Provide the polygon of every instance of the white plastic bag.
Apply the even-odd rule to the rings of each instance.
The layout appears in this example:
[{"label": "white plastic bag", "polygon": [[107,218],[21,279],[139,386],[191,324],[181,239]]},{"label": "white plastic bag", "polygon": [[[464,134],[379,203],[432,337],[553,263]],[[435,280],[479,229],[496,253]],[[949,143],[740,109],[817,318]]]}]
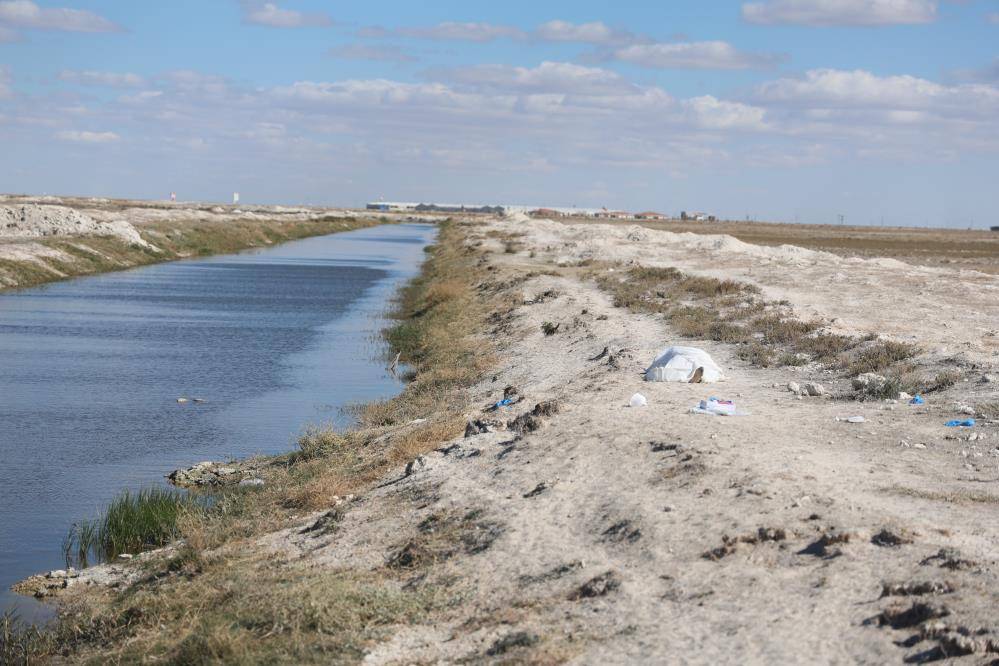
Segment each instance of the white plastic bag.
[{"label": "white plastic bag", "polygon": [[714,383],[725,379],[721,369],[706,352],[698,348],[671,346],[662,352],[645,372],[646,381],[689,383],[700,367],[702,374],[700,381],[706,383]]}]

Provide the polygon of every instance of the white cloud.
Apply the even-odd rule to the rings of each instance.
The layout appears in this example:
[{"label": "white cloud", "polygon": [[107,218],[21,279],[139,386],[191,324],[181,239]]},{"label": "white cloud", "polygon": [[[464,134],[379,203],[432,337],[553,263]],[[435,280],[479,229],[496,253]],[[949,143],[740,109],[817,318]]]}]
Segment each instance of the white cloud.
[{"label": "white cloud", "polygon": [[506,65],[484,65],[438,70],[430,73],[448,81],[475,89],[524,93],[599,95],[630,92],[638,89],[617,73],[608,70],[561,62],[544,62],[533,68],[518,67]]},{"label": "white cloud", "polygon": [[362,44],[348,44],[331,48],[327,53],[333,57],[346,60],[360,60],[390,62],[412,62],[418,59],[395,46],[374,46]]},{"label": "white cloud", "polygon": [[108,143],[117,141],[121,138],[115,132],[104,132],[74,131],[69,130],[65,131],[61,131],[56,134],[56,138],[64,141],[84,143]]},{"label": "white cloud", "polygon": [[616,50],[609,56],[613,59],[631,63],[650,68],[667,69],[725,69],[734,70],[768,66],[773,64],[779,59],[774,55],[747,53],[741,51],[724,41],[709,41],[707,42],[636,44]]},{"label": "white cloud", "polygon": [[539,26],[533,33],[536,38],[544,41],[561,42],[575,42],[602,45],[635,41],[635,36],[631,33],[624,30],[613,29],[602,22],[592,22],[580,24],[576,24],[560,20],[553,20]]},{"label": "white cloud", "polygon": [[760,24],[790,24],[814,26],[867,26],[929,23],[935,21],[937,14],[937,2],[933,0],[770,0],[766,2],[751,2],[742,5],[742,16],[748,22]]},{"label": "white cloud", "polygon": [[88,70],[81,71],[75,70],[63,70],[59,75],[59,79],[66,82],[82,85],[121,88],[138,87],[144,85],[144,80],[141,76],[131,73],[119,73]]},{"label": "white cloud", "polygon": [[991,108],[999,111],[999,89],[988,85],[968,84],[949,86],[907,75],[881,77],[863,70],[848,71],[828,69],[810,70],[801,78],[785,78],[764,84],[757,89],[758,98],[764,102],[819,108],[870,108],[900,110],[933,109],[964,113],[977,113]]},{"label": "white cloud", "polygon": [[42,8],[30,0],[0,0],[0,23],[9,27],[75,32],[99,33],[120,31],[122,29],[111,21],[90,11],[64,8]]},{"label": "white cloud", "polygon": [[690,120],[701,128],[728,130],[762,130],[768,128],[765,119],[766,111],[762,108],[740,103],[720,100],[712,96],[702,96],[683,101],[683,105]]},{"label": "white cloud", "polygon": [[768,25],[781,24],[820,26],[863,26],[931,23],[937,18],[937,0],[770,0],[766,2],[750,2],[742,5],[742,17],[748,22]]},{"label": "white cloud", "polygon": [[276,28],[293,28],[329,26],[334,23],[328,15],[319,13],[307,13],[281,8],[277,4],[269,2],[262,3],[255,0],[241,0],[244,15],[243,19],[245,23]]},{"label": "white cloud", "polygon": [[5,43],[13,43],[21,40],[20,34],[13,30],[2,25],[0,25],[0,44]]},{"label": "white cloud", "polygon": [[517,27],[477,22],[444,22],[435,26],[424,28],[404,28],[397,31],[401,35],[411,37],[444,41],[466,41],[483,43],[503,39],[511,39],[520,40],[526,37],[526,33]]}]

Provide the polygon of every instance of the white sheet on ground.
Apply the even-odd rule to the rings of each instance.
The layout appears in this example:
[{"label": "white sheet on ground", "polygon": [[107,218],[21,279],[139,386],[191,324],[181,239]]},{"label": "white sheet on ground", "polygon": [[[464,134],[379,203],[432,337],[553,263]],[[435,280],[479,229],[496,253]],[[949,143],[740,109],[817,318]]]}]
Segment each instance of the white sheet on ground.
[{"label": "white sheet on ground", "polygon": [[703,368],[703,375],[701,381],[705,383],[714,383],[724,379],[722,370],[704,350],[691,347],[671,346],[662,352],[645,372],[645,381],[670,382],[689,382],[699,368]]}]

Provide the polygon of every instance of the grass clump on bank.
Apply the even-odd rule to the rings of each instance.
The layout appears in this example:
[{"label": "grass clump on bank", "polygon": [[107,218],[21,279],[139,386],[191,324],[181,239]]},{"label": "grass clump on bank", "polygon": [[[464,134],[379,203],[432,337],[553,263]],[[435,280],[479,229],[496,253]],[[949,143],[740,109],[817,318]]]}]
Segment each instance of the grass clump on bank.
[{"label": "grass clump on bank", "polygon": [[35,627],[25,625],[12,611],[0,615],[0,664],[32,664],[32,657],[39,652],[44,643],[44,638],[41,632]]},{"label": "grass clump on bank", "polygon": [[124,553],[134,554],[165,545],[179,536],[178,524],[182,515],[191,510],[200,510],[201,506],[194,497],[182,491],[158,487],[152,487],[133,492],[127,490],[118,495],[104,510],[99,518],[74,524],[63,545],[67,566],[87,567],[92,560],[103,561],[111,560]]}]

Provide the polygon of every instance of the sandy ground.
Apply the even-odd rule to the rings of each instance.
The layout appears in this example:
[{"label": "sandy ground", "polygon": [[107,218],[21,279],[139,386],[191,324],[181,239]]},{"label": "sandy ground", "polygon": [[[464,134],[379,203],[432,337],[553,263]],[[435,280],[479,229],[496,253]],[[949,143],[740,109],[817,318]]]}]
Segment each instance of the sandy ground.
[{"label": "sandy ground", "polygon": [[[521,436],[503,428],[453,441],[396,481],[356,501],[335,536],[301,534],[302,524],[264,540],[281,557],[325,567],[381,567],[404,542],[426,528],[425,519],[442,511],[474,516],[482,545],[435,567],[436,579],[458,580],[474,601],[449,620],[403,628],[367,656],[370,664],[429,663],[516,658],[516,644],[531,645],[542,660],[588,663],[900,663],[953,657],[975,665],[999,659],[999,579],[999,423],[983,422],[971,432],[945,428],[958,402],[996,399],[996,385],[978,382],[996,363],[997,278],[975,273],[910,267],[898,262],[851,260],[794,248],[758,248],[728,238],[680,237],[645,229],[492,221],[479,232],[497,278],[526,301],[489,333],[500,345],[500,367],[475,392],[484,407],[502,398],[505,386],[516,386],[526,399],[498,414],[475,410],[468,419],[509,420],[543,401],[557,400],[561,409]],[[887,332],[919,341],[934,353],[961,353],[969,380],[933,397],[923,408],[836,398],[800,398],[786,390],[787,382],[820,379],[835,395],[848,393],[848,378],[807,369],[759,369],[738,360],[731,346],[695,340],[725,369],[728,381],[715,385],[644,383],[641,372],[663,347],[678,341],[661,319],[614,308],[607,295],[569,269],[556,276],[536,272],[590,258],[633,261],[755,281],[770,295],[789,298],[801,313],[836,318],[843,330]],[[688,409],[711,394],[731,398],[750,416],[723,418],[689,414]],[[486,231],[524,232],[522,251],[509,255]],[[635,391],[648,397],[647,408],[626,406]],[[541,324],[561,322],[560,333],[545,337]],[[867,417],[861,425],[836,420],[854,414]],[[615,360],[594,359],[608,346]],[[550,289],[558,296],[535,300]]]}]

